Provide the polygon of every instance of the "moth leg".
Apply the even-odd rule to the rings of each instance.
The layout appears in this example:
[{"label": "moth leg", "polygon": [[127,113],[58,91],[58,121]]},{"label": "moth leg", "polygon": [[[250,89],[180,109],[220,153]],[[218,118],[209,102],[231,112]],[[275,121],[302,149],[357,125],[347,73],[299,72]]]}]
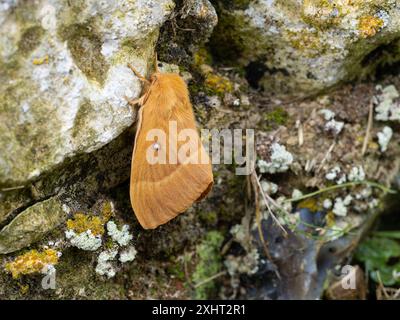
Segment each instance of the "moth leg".
[{"label": "moth leg", "polygon": [[136,104],[141,104],[142,100],[142,97],[133,99],[130,99],[126,96],[124,96],[127,101],[129,105],[134,106],[138,105]]},{"label": "moth leg", "polygon": [[139,80],[148,84],[150,84],[149,80],[148,80],[144,77],[129,63],[128,62],[128,66],[134,73],[139,79]]}]

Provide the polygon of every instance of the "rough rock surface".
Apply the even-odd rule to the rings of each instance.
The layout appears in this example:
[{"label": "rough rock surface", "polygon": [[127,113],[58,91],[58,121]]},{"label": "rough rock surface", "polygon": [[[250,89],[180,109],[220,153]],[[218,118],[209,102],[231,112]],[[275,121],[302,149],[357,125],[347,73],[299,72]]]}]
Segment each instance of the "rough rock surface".
[{"label": "rough rock surface", "polygon": [[13,221],[0,231],[0,254],[6,254],[21,249],[38,240],[39,240],[50,231],[59,226],[65,219],[70,212],[67,206],[63,206],[56,196],[47,200],[35,204],[27,209],[16,217]]},{"label": "rough rock surface", "polygon": [[123,96],[138,97],[141,89],[140,83],[126,65],[128,61],[145,74],[151,62],[159,28],[173,10],[174,4],[172,0],[152,1],[44,1],[2,1],[0,9],[0,67],[1,81],[0,98],[2,102],[0,117],[0,150],[0,185],[13,186],[23,184],[53,169],[77,154],[91,152],[100,148],[114,139],[133,123],[134,115]]},{"label": "rough rock surface", "polygon": [[[225,59],[234,59],[246,66],[264,47],[253,25],[237,34],[236,20],[231,20],[233,27],[222,29],[240,36],[217,43],[218,36],[225,37],[219,28],[214,32],[210,46],[213,56],[204,48],[196,52],[195,48],[210,34],[217,20],[213,8],[207,0],[176,1],[175,11],[171,14],[172,2],[162,1],[1,1],[1,23],[5,26],[0,43],[1,61],[1,77],[7,80],[0,111],[1,123],[0,147],[10,152],[0,156],[0,209],[0,299],[141,299],[212,298],[315,299],[321,296],[327,273],[336,265],[345,263],[363,233],[387,204],[385,192],[399,171],[399,135],[397,129],[400,81],[398,76],[344,87],[325,96],[282,104],[271,91],[261,93],[250,88],[244,76],[245,70],[213,64],[220,57],[218,50],[234,46],[239,51],[223,51]],[[149,70],[159,27],[167,16],[156,46],[161,60],[178,64],[165,68],[179,73],[188,81],[196,118],[202,128],[256,128],[258,156],[270,170],[257,169],[261,185],[272,199],[281,204],[273,210],[288,231],[288,236],[273,222],[262,198],[258,199],[248,177],[235,175],[235,165],[215,165],[215,184],[208,198],[156,230],[143,230],[134,217],[129,200],[129,176],[134,128],[129,128],[135,117],[120,96],[126,94],[139,95],[140,85],[124,66],[127,61],[133,62],[143,72]],[[56,272],[55,288],[43,288],[44,273],[39,267],[47,254],[58,257],[50,269]],[[40,110],[51,110],[50,93],[54,94],[62,110],[36,115],[32,106],[21,111],[19,101],[31,101]],[[58,74],[56,49],[70,57],[70,72]],[[243,13],[248,7],[249,1],[222,1],[233,6],[232,14]],[[264,1],[257,4],[278,4],[289,15],[297,1]],[[317,190],[322,192],[301,202],[289,199]],[[376,110],[372,128],[367,129],[369,106]],[[365,28],[366,39],[373,44],[380,31],[372,37],[373,29]],[[355,184],[358,180],[366,179],[380,184],[380,188],[370,187],[365,183]],[[44,76],[48,70],[49,77],[60,76],[66,82],[52,83]],[[295,73],[285,79],[289,85],[300,83]],[[257,75],[260,59],[246,69]],[[299,55],[285,56],[287,66],[298,60]],[[127,79],[111,73],[115,68],[125,70]],[[86,98],[87,110],[76,107],[81,97]],[[324,189],[342,184],[345,177],[350,185],[332,190]],[[254,39],[248,51],[239,45],[249,39]],[[44,28],[52,21],[63,21],[54,29]],[[360,55],[368,55],[370,47],[360,47]],[[15,279],[9,268],[11,264],[21,277]],[[33,75],[41,75],[38,80],[32,83]],[[219,22],[226,27],[226,15]],[[83,86],[75,89],[75,79]],[[47,85],[47,91],[41,91],[42,83]],[[106,16],[115,18],[104,24]],[[78,108],[83,117],[74,116]],[[365,155],[360,152],[367,141]],[[22,139],[15,145],[14,136]],[[294,52],[289,44],[286,52]],[[104,14],[92,16],[95,11]],[[56,20],[50,18],[55,11]],[[397,47],[393,44],[387,52]]]},{"label": "rough rock surface", "polygon": [[398,1],[388,0],[325,1],[321,0],[291,0],[217,1],[216,2],[220,17],[220,22],[212,40],[214,50],[221,58],[228,57],[237,62],[238,57],[242,66],[248,66],[252,73],[251,77],[258,73],[256,84],[280,95],[299,96],[314,94],[343,82],[367,75],[379,65],[399,60],[400,8]]}]

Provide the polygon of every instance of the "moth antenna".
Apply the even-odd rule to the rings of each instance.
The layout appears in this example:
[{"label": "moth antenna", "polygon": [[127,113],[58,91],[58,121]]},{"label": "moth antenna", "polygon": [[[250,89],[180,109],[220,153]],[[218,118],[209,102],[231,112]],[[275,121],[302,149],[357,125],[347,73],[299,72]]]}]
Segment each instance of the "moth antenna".
[{"label": "moth antenna", "polygon": [[148,84],[150,83],[149,80],[148,80],[143,76],[129,63],[128,62],[128,66],[134,73],[139,79],[139,80]]},{"label": "moth antenna", "polygon": [[159,73],[158,63],[157,52],[155,52],[155,72],[158,73]]}]

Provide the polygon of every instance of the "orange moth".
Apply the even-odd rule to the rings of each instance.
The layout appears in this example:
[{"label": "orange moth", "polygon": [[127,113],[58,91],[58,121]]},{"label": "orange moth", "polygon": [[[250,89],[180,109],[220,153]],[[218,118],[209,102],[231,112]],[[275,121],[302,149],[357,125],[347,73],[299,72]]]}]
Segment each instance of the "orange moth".
[{"label": "orange moth", "polygon": [[142,227],[146,229],[153,229],[169,221],[186,210],[195,202],[205,197],[213,185],[213,177],[210,159],[201,142],[197,129],[187,87],[184,81],[179,75],[171,73],[162,73],[158,70],[156,57],[155,71],[148,80],[139,74],[132,65],[128,65],[139,79],[145,84],[144,93],[139,99],[128,100],[129,104],[134,105],[139,104],[138,121],[131,166],[130,195],[132,207]]}]

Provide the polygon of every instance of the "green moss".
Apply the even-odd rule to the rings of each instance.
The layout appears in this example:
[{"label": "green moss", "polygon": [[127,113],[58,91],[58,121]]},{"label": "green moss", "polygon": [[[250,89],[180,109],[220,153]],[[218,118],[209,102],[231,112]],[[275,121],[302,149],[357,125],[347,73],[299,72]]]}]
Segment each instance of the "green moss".
[{"label": "green moss", "polygon": [[[218,61],[222,61],[225,63],[231,63],[237,65],[241,58],[245,60],[242,64],[251,60],[255,60],[258,55],[268,51],[268,45],[261,31],[251,26],[248,19],[236,12],[234,14],[226,10],[221,10],[219,13],[219,22],[213,33],[209,43],[210,50],[212,54]],[[249,42],[248,38],[253,39],[253,41]]]},{"label": "green moss", "polygon": [[176,278],[182,281],[185,281],[186,278],[185,277],[184,266],[183,268],[182,262],[178,261],[179,260],[175,257],[171,257],[170,262],[168,265],[167,269],[168,273],[172,275]]},{"label": "green moss", "polygon": [[18,43],[18,53],[24,56],[27,56],[31,52],[39,45],[42,38],[44,34],[44,29],[40,26],[33,26],[25,30],[21,36],[21,37]]},{"label": "green moss", "polygon": [[286,125],[288,121],[288,115],[287,111],[283,108],[282,107],[278,107],[273,110],[273,111],[269,112],[264,115],[264,125],[263,127],[268,130],[269,130],[277,126],[284,125]]},{"label": "green moss", "polygon": [[109,66],[101,52],[102,42],[101,37],[97,34],[89,22],[85,24],[75,24],[65,27],[60,28],[59,35],[64,41],[67,41],[68,47],[76,64],[87,77],[100,83],[103,84],[105,80]]},{"label": "green moss", "polygon": [[218,219],[217,213],[214,211],[203,211],[199,213],[199,217],[202,222],[208,225],[214,225],[217,223]]},{"label": "green moss", "polygon": [[204,47],[200,47],[194,54],[193,56],[194,64],[197,68],[198,67],[204,64],[211,65],[212,65],[212,57],[209,51]]},{"label": "green moss", "polygon": [[[221,261],[220,248],[224,239],[221,233],[214,231],[209,231],[206,235],[202,243],[197,246],[196,251],[197,256],[199,261],[196,266],[196,268],[192,276],[192,279],[195,284],[198,284],[207,279],[213,276],[219,272],[221,267]],[[214,281],[210,281],[196,288],[195,293],[195,299],[207,299],[211,294],[214,288]]]},{"label": "green moss", "polygon": [[90,115],[90,111],[94,109],[93,108],[89,100],[87,99],[86,99],[82,101],[80,105],[77,113],[74,120],[74,123],[72,135],[73,138],[77,138],[77,137],[82,129],[86,127],[87,121],[91,120],[88,116]]},{"label": "green moss", "polygon": [[[153,55],[153,49],[158,38],[159,33],[157,29],[143,39],[127,38],[121,42],[120,46],[120,50],[114,55],[111,63],[114,65],[117,64],[125,64],[128,62],[132,62],[132,57],[139,58],[144,60],[148,60],[148,56],[149,57]],[[150,66],[153,67],[153,65]]]},{"label": "green moss", "polygon": [[251,2],[253,0],[213,0],[215,1],[211,1],[214,5],[221,6],[222,6],[229,9],[237,10],[241,9],[242,10],[247,8]]}]

